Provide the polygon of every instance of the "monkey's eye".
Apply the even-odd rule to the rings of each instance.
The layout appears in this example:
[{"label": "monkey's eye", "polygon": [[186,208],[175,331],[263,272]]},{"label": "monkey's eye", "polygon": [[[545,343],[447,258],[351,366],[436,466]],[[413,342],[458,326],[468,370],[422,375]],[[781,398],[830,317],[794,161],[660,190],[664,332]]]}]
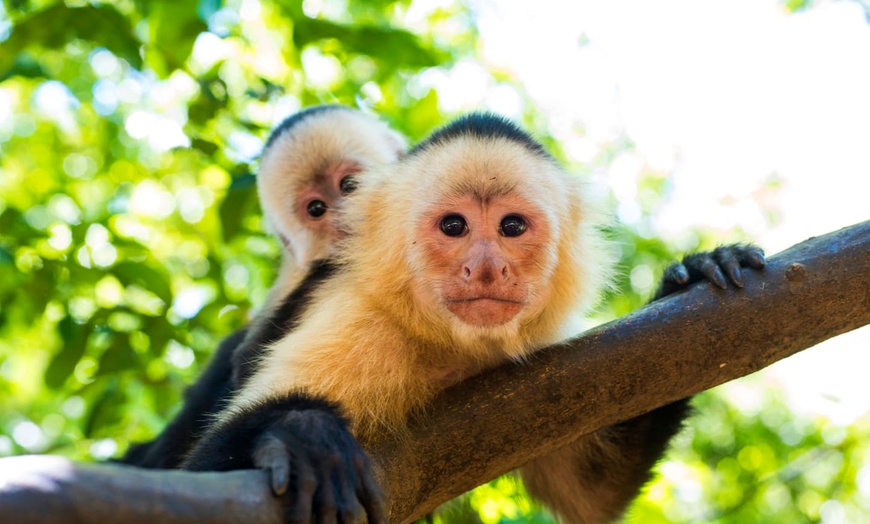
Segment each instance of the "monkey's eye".
[{"label": "monkey's eye", "polygon": [[358,182],[354,176],[350,175],[341,179],[339,183],[339,188],[342,195],[346,195],[354,191],[358,187]]},{"label": "monkey's eye", "polygon": [[327,204],[321,200],[316,199],[309,202],[307,208],[307,213],[313,218],[318,218],[323,216],[326,212],[328,208]]},{"label": "monkey's eye", "polygon": [[516,237],[521,235],[527,230],[527,225],[525,221],[522,217],[515,215],[508,215],[502,219],[499,228],[501,234],[506,237]]},{"label": "monkey's eye", "polygon": [[445,235],[455,237],[463,236],[467,231],[468,227],[465,219],[459,215],[448,215],[441,220],[440,228]]}]

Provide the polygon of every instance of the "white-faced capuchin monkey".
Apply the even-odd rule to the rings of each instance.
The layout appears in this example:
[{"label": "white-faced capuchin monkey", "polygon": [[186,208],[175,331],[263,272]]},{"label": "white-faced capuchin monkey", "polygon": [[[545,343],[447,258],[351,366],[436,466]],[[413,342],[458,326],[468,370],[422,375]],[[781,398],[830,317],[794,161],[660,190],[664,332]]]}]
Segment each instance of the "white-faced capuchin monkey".
[{"label": "white-faced capuchin monkey", "polygon": [[[540,144],[510,121],[487,114],[471,114],[437,131],[398,162],[368,171],[341,216],[349,234],[341,241],[328,278],[317,281],[292,330],[263,351],[252,373],[182,465],[191,470],[271,469],[272,490],[285,497],[287,522],[357,522],[364,514],[370,524],[387,521],[381,492],[355,439],[383,431],[402,431],[409,414],[425,406],[441,389],[506,361],[520,361],[530,353],[576,334],[578,320],[594,303],[610,275],[615,257],[599,230],[603,216],[582,182],[564,172]],[[574,523],[606,522],[620,515],[648,478],[650,469],[688,413],[685,400],[593,434],[524,468],[530,491],[564,521]],[[727,288],[726,278],[739,287],[741,266],[762,267],[763,255],[754,247],[732,246],[686,259],[667,272],[661,296],[705,277]]]},{"label": "white-faced capuchin monkey", "polygon": [[260,159],[257,181],[258,192],[266,221],[282,242],[284,249],[279,275],[269,294],[266,304],[252,323],[224,339],[198,381],[186,390],[183,408],[156,440],[134,445],[120,461],[142,467],[173,468],[178,466],[195,441],[243,378],[262,347],[290,330],[317,277],[300,283],[307,273],[322,277],[326,272],[312,267],[312,262],[329,256],[340,235],[334,216],[338,201],[355,189],[355,177],[364,170],[395,161],[405,153],[406,142],[403,136],[375,118],[352,108],[336,105],[324,105],[306,109],[287,118],[271,133]]}]

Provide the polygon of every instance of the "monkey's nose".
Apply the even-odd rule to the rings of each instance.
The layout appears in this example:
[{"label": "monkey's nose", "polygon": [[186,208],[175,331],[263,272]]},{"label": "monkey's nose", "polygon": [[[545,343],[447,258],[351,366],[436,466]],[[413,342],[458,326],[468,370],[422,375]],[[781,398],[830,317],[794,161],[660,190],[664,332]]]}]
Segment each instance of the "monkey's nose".
[{"label": "monkey's nose", "polygon": [[492,284],[500,280],[507,280],[509,277],[509,271],[507,266],[504,262],[488,258],[474,263],[468,263],[463,265],[462,272],[464,279],[468,282],[475,282],[487,285]]}]

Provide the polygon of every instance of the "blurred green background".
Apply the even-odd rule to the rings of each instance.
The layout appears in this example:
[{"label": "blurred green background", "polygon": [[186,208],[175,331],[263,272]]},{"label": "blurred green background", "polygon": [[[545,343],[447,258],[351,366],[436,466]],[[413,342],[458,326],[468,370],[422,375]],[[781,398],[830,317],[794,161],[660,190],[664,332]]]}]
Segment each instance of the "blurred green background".
[{"label": "blurred green background", "polygon": [[[256,157],[277,117],[316,103],[338,103],[369,108],[415,141],[456,114],[444,110],[427,76],[479,56],[475,10],[464,3],[375,0],[360,2],[243,0],[76,2],[3,0],[0,16],[0,456],[28,453],[58,453],[81,460],[101,460],[122,453],[130,443],[155,437],[178,407],[181,390],[192,381],[221,338],[244,324],[263,299],[275,275],[281,248],[263,229],[255,188]],[[627,519],[633,522],[870,522],[870,470],[866,468],[870,427],[865,418],[850,426],[790,411],[780,394],[751,377],[697,397],[698,412]],[[620,280],[594,320],[603,322],[642,306],[663,266],[678,256],[676,248],[652,237],[645,221],[665,203],[672,184],[668,173],[650,171],[640,178],[636,202],[643,215],[630,226],[615,223],[610,233],[622,249]],[[505,476],[444,507],[436,522],[552,522],[552,518],[525,497],[520,483]],[[488,70],[487,85],[509,89],[520,103],[522,121],[573,171],[587,176],[609,165],[620,152],[634,147],[626,138],[602,146],[591,162],[573,163],[549,134],[547,114],[540,113],[517,79],[503,71]],[[719,242],[745,240],[737,230],[728,238],[693,229],[679,250],[707,248]],[[788,10],[804,7],[789,1]]]}]

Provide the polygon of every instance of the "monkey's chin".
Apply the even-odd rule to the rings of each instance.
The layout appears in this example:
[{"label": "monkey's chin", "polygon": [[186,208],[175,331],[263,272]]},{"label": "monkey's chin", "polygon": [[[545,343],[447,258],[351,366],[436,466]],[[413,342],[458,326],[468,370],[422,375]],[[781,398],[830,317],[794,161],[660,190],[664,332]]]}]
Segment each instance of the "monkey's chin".
[{"label": "monkey's chin", "polygon": [[484,297],[448,301],[446,305],[448,310],[463,322],[469,325],[477,327],[497,327],[507,324],[519,314],[525,306],[522,302]]}]

